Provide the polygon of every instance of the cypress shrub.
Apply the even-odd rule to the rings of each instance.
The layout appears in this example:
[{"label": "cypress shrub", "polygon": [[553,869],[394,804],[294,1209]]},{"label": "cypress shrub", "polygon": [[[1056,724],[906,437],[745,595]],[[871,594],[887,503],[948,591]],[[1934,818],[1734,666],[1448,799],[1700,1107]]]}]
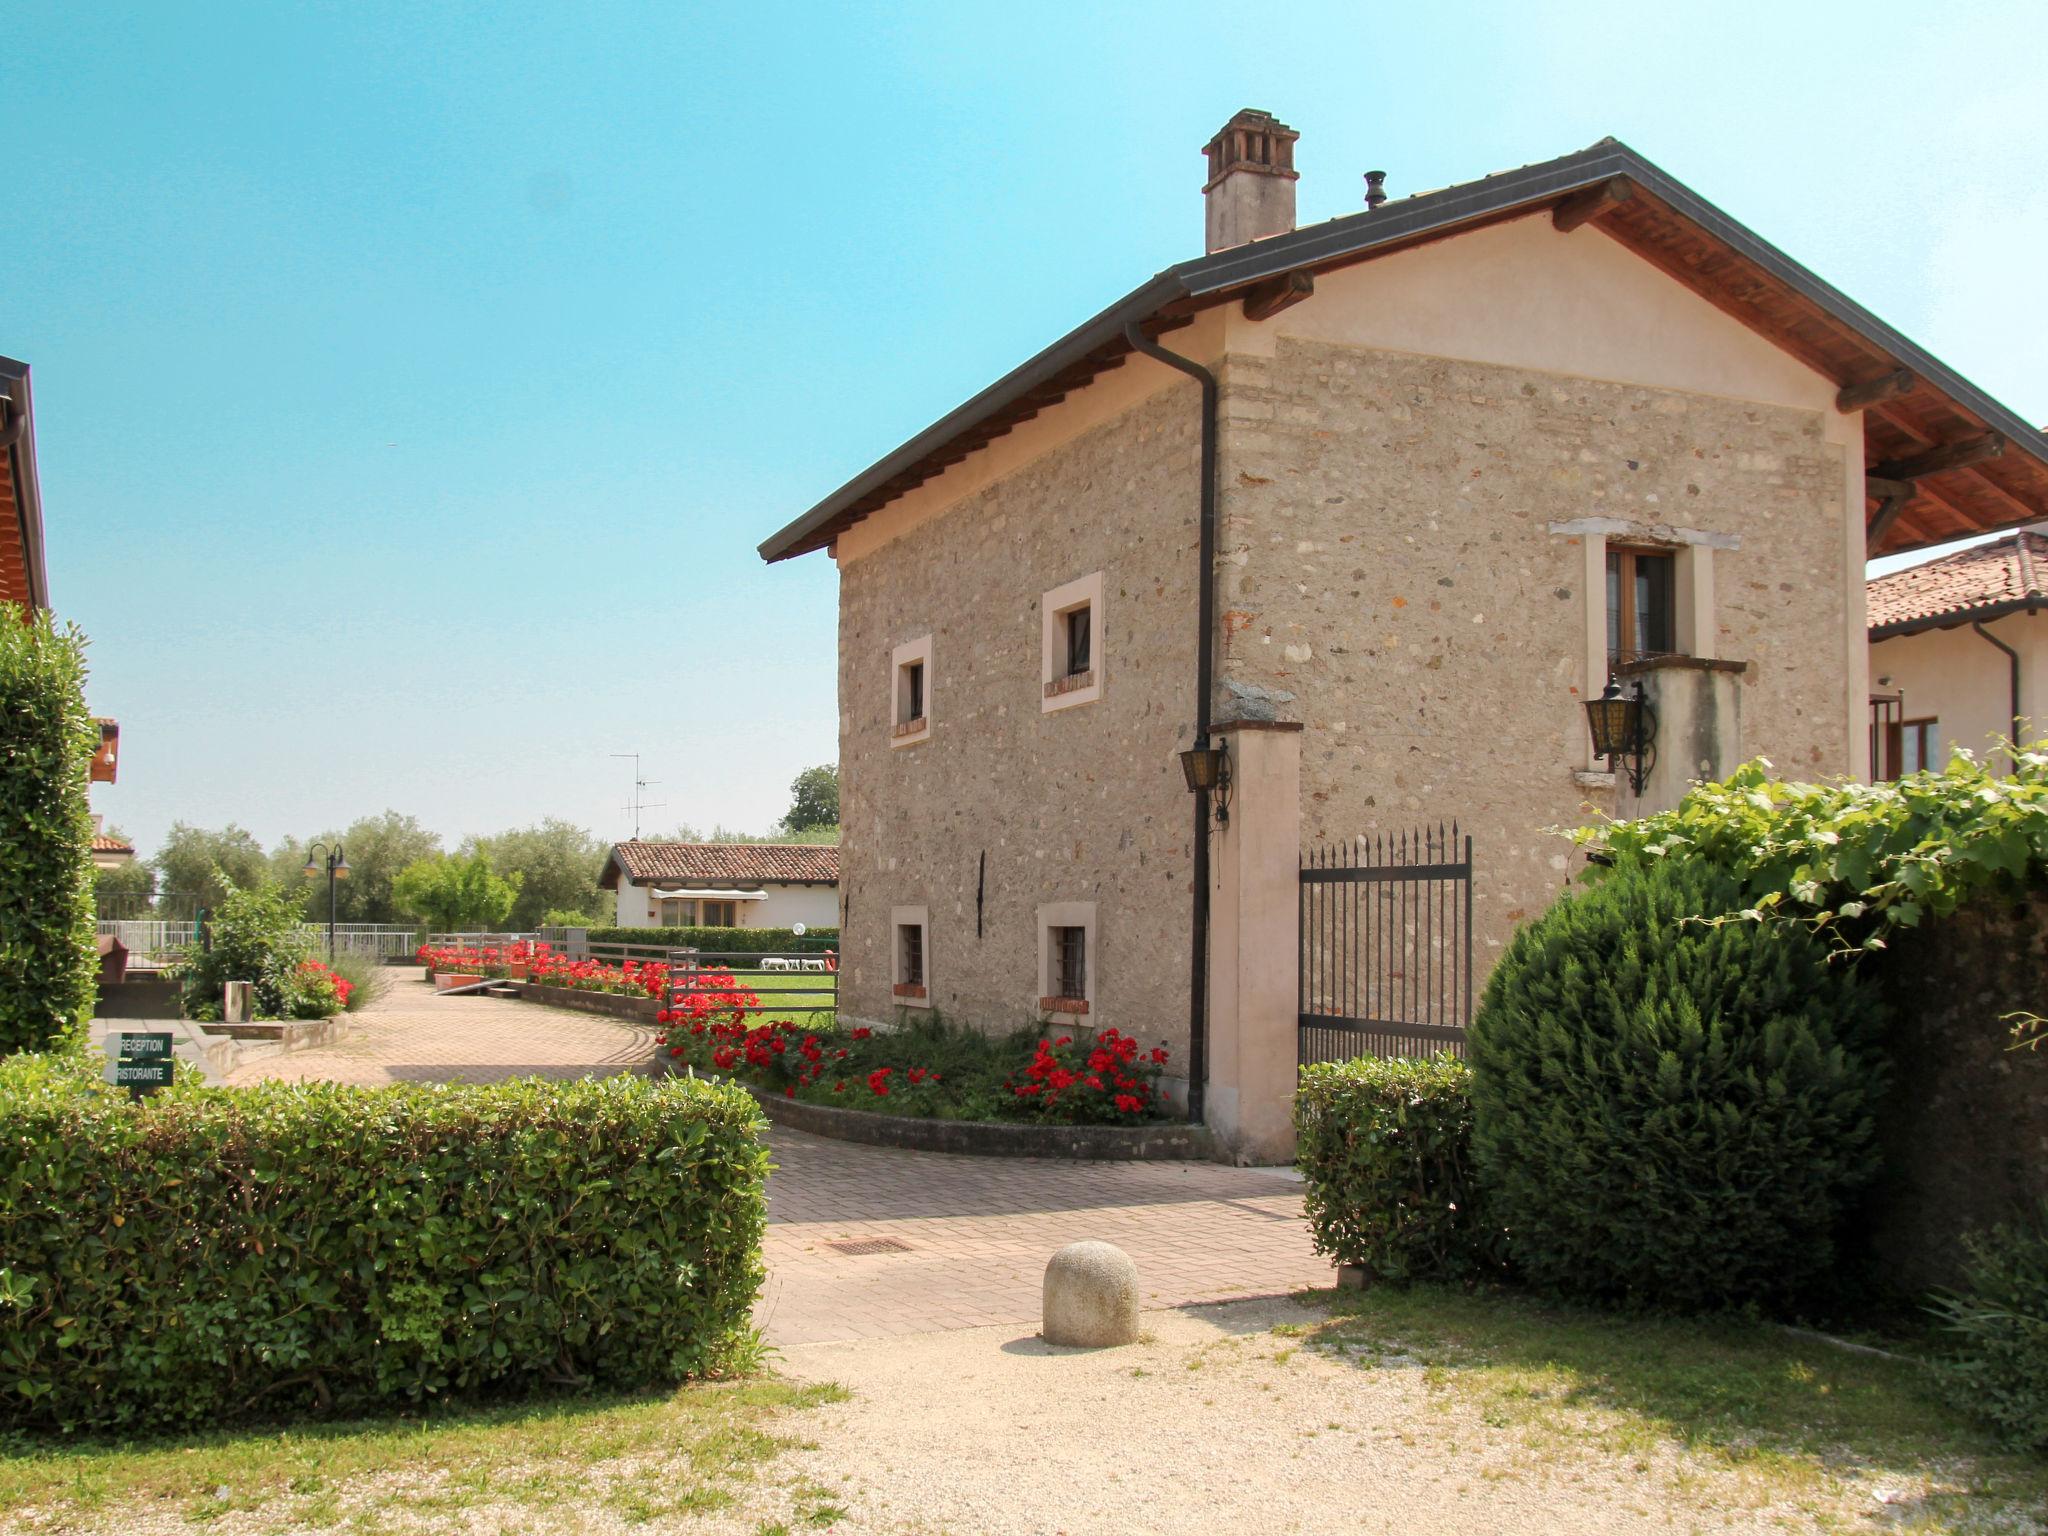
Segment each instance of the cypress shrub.
[{"label": "cypress shrub", "polygon": [[801,938],[789,928],[742,928],[673,926],[640,928],[626,927],[591,928],[586,936],[589,943],[695,948],[704,953],[759,953],[821,952],[839,947],[839,929],[835,927],[810,927]]},{"label": "cypress shrub", "polygon": [[1734,878],[1695,861],[1627,862],[1591,889],[1564,899],[1519,931],[1486,987],[1471,1033],[1475,1156],[1490,1217],[1508,1232],[1511,1262],[1534,1283],[1554,1292],[1623,1305],[1702,1311],[1753,1306],[1783,1312],[1812,1294],[1835,1260],[1837,1234],[1853,1196],[1875,1169],[1873,1111],[1883,1083],[1876,998],[1806,925],[1790,921],[1688,921],[1736,912],[1742,905]]},{"label": "cypress shrub", "polygon": [[176,1086],[136,1104],[92,1079],[90,1059],[45,1052],[0,1064],[0,1429],[139,1429],[588,1385],[622,1390],[668,1383],[745,1359],[759,1284],[768,1159],[753,1102],[740,1088],[691,1080],[610,1079],[368,1089],[282,1082],[229,1091]]},{"label": "cypress shrub", "polygon": [[49,1046],[82,1027],[95,1001],[97,963],[88,779],[99,735],[84,701],[84,639],[73,626],[58,630],[45,612],[24,623],[17,608],[0,602],[0,1054]]},{"label": "cypress shrub", "polygon": [[1372,1280],[1398,1283],[1469,1278],[1492,1264],[1495,1245],[1475,1211],[1471,1147],[1470,1073],[1465,1063],[1445,1054],[1431,1060],[1369,1059],[1303,1067],[1294,1106],[1298,1164],[1305,1178],[1305,1206],[1317,1249],[1337,1262],[1361,1266]]}]

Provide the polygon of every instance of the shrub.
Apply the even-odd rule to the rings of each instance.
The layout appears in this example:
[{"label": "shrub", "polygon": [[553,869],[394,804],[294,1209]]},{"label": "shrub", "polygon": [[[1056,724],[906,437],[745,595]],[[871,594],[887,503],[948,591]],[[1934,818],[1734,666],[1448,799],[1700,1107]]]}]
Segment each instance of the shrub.
[{"label": "shrub", "polygon": [[2013,772],[2001,778],[1968,753],[1958,753],[1942,772],[1920,772],[1893,782],[1820,784],[1776,781],[1764,759],[1745,764],[1724,782],[1698,784],[1670,812],[1583,830],[1577,837],[1621,864],[1666,861],[1710,864],[1740,881],[1740,907],[1753,917],[1785,916],[1812,922],[1850,946],[1883,948],[1887,931],[1944,917],[1981,895],[2010,900],[2048,877],[2048,741],[2013,751]]},{"label": "shrub", "polygon": [[1882,1087],[1876,1000],[1847,963],[1830,964],[1828,944],[1805,924],[1695,921],[1741,905],[1735,879],[1711,867],[1667,861],[1622,867],[1593,889],[1567,898],[1518,932],[1488,983],[1471,1032],[1475,1155],[1489,1217],[1508,1232],[1514,1265],[1546,1289],[1617,1303],[1700,1310],[1791,1307],[1829,1270],[1846,1204],[1875,1166],[1872,1111]]},{"label": "shrub", "polygon": [[1304,1067],[1295,1101],[1297,1162],[1305,1178],[1305,1205],[1317,1249],[1340,1263],[1361,1266],[1374,1281],[1403,1282],[1466,1279],[1494,1263],[1498,1245],[1476,1214],[1471,1149],[1473,1117],[1468,1066],[1445,1054],[1430,1060],[1369,1059]]},{"label": "shrub", "polygon": [[339,1011],[341,1004],[315,973],[303,969],[313,958],[313,939],[302,923],[293,897],[275,888],[230,889],[210,924],[211,947],[190,951],[179,968],[183,1011],[191,1019],[217,1019],[221,1016],[224,983],[231,981],[253,982],[255,1017],[269,1019],[324,1016],[321,1012],[305,1012],[316,996],[331,1003],[323,1013]]},{"label": "shrub", "polygon": [[347,983],[343,1004],[348,1012],[356,1012],[383,996],[390,985],[390,971],[378,958],[342,950],[329,967],[337,978]]},{"label": "shrub", "polygon": [[589,929],[588,943],[694,948],[707,953],[819,952],[840,947],[838,928],[809,928],[800,938],[787,928],[663,927],[642,928],[606,927]]},{"label": "shrub", "polygon": [[1946,1328],[1960,1337],[1959,1357],[1950,1371],[1950,1391],[1960,1407],[1991,1422],[2018,1448],[2048,1450],[2048,1203],[2030,1221],[2005,1224],[1963,1240],[1969,1259],[1964,1292],[1939,1297],[1935,1310]]},{"label": "shrub", "polygon": [[84,703],[84,639],[75,628],[57,629],[45,612],[24,623],[14,606],[0,601],[0,1053],[42,1048],[81,1028],[95,1001],[97,960],[88,776],[99,733]]},{"label": "shrub", "polygon": [[553,1385],[649,1386],[717,1368],[750,1340],[749,1312],[760,1283],[766,1161],[755,1105],[740,1091],[700,1082],[630,1079],[379,1088],[274,1084],[232,1091],[176,1086],[136,1105],[39,1057],[0,1066],[0,1374],[0,1427],[81,1429],[210,1424],[253,1415],[530,1391]]}]

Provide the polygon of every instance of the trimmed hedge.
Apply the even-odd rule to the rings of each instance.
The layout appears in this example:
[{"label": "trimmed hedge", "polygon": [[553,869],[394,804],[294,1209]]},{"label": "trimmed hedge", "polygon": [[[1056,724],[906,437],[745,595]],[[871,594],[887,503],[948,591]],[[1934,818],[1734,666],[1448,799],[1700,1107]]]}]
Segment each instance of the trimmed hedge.
[{"label": "trimmed hedge", "polygon": [[750,1311],[760,1284],[767,1156],[754,1103],[734,1086],[634,1078],[375,1089],[292,1083],[222,1091],[180,1085],[135,1105],[50,1056],[0,1063],[0,1428],[125,1429],[527,1391],[558,1385],[647,1386],[718,1368],[751,1342]]},{"label": "trimmed hedge", "polygon": [[640,928],[608,927],[589,929],[587,937],[591,944],[631,944],[668,947],[693,947],[705,953],[816,952],[839,948],[839,928],[809,928],[801,938],[788,928],[661,927]]},{"label": "trimmed hedge", "polygon": [[1743,905],[1734,877],[1700,863],[1628,863],[1520,929],[1488,982],[1470,1034],[1475,1159],[1490,1216],[1512,1235],[1512,1263],[1538,1285],[1557,1293],[1628,1305],[1706,1312],[1753,1305],[1784,1312],[1812,1296],[1829,1277],[1852,1198],[1876,1168],[1873,1116],[1887,1074],[1878,1047],[1882,1016],[1875,993],[1804,923],[1696,920],[1733,913]]},{"label": "trimmed hedge", "polygon": [[0,602],[0,1053],[40,1049],[82,1028],[96,998],[97,954],[88,777],[100,735],[84,701],[84,639],[73,626],[58,630],[47,613],[36,613],[26,625],[14,605]]},{"label": "trimmed hedge", "polygon": [[1362,1266],[1371,1280],[1399,1283],[1467,1278],[1498,1263],[1498,1242],[1476,1214],[1470,1147],[1472,1124],[1469,1068],[1445,1054],[1429,1060],[1369,1059],[1303,1067],[1295,1103],[1297,1161],[1305,1180],[1305,1204],[1316,1247],[1339,1263]]}]

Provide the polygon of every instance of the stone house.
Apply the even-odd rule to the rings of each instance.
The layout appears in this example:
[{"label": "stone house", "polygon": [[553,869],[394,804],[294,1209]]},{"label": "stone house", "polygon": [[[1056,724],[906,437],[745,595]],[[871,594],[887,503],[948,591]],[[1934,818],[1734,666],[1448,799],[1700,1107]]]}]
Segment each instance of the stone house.
[{"label": "stone house", "polygon": [[2001,740],[2028,742],[2048,733],[2048,544],[2048,533],[2029,529],[1871,580],[1866,588],[1873,718],[1870,749],[1873,778],[1895,778],[1925,767],[1940,768],[1959,747],[2002,764]]},{"label": "stone house", "polygon": [[829,927],[838,923],[838,848],[808,844],[694,843],[631,840],[612,846],[599,880],[600,888],[616,891],[616,925],[623,927],[688,926],[760,928],[794,926]]},{"label": "stone house", "polygon": [[[1192,1111],[1247,1157],[1284,1153],[1298,1038],[1329,936],[1304,934],[1306,854],[1338,844],[1341,858],[1453,819],[1473,841],[1462,1008],[1517,923],[1555,898],[1574,862],[1554,829],[1671,800],[1688,780],[1761,752],[1805,775],[1869,771],[1865,558],[2032,520],[2048,509],[2048,441],[2020,419],[1620,143],[1392,202],[1369,172],[1365,211],[1296,229],[1292,129],[1247,110],[1207,144],[1206,254],[1154,276],[833,493],[760,546],[770,562],[827,550],[839,567],[844,1013],[874,1019],[924,1007],[984,1026],[1114,1027],[1172,1050]],[[1585,706],[1616,675],[1658,724],[1653,752],[1596,758]],[[1391,916],[1392,955],[1345,953],[1343,977],[1409,987],[1433,942],[1404,907]],[[1351,1028],[1394,1007],[1376,995],[1341,1006]],[[1201,764],[1228,782],[1189,794]]]},{"label": "stone house", "polygon": [[25,613],[49,608],[49,599],[28,365],[0,356],[0,604],[15,604]]}]

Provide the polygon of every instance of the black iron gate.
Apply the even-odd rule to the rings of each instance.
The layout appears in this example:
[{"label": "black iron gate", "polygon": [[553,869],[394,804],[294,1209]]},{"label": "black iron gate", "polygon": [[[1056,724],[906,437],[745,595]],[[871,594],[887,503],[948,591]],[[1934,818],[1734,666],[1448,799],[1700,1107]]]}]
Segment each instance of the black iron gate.
[{"label": "black iron gate", "polygon": [[1354,843],[1310,851],[1300,869],[1299,1059],[1303,1064],[1368,1056],[1421,1056],[1447,1049],[1462,1056],[1472,1003],[1472,845],[1455,824],[1410,833],[1370,835]]}]

